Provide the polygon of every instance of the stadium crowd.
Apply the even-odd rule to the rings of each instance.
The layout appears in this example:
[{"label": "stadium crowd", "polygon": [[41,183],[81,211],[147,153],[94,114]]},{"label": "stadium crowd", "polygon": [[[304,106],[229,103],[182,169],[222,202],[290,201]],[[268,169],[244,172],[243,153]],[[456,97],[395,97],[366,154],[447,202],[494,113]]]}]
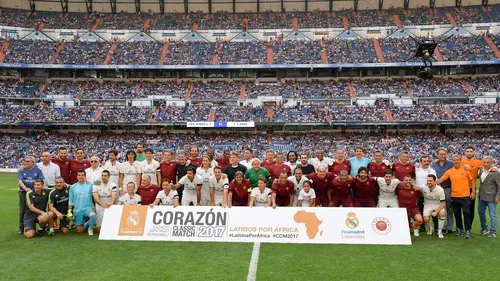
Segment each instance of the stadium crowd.
[{"label": "stadium crowd", "polygon": [[56,59],[55,64],[78,64],[99,65],[103,64],[104,60],[106,56],[110,50],[112,44],[109,42],[71,42],[69,41],[65,43],[64,47],[61,51]]},{"label": "stadium crowd", "polygon": [[242,29],[244,19],[248,19],[247,29],[292,29],[292,18],[297,19],[300,28],[343,28],[342,17],[347,17],[350,27],[396,26],[393,15],[398,15],[402,24],[406,26],[417,25],[426,25],[451,24],[445,14],[449,12],[458,24],[490,22],[498,22],[500,17],[498,11],[498,5],[489,4],[490,10],[483,11],[481,6],[474,6],[457,8],[443,7],[432,9],[421,7],[405,10],[401,8],[390,8],[382,11],[374,10],[362,10],[354,11],[350,9],[332,12],[314,10],[306,13],[293,11],[284,13],[267,11],[259,13],[240,13],[234,14],[224,11],[217,11],[212,14],[204,13],[200,11],[192,11],[187,14],[175,13],[156,14],[146,13],[136,14],[121,12],[115,14],[94,12],[90,14],[72,12],[62,17],[60,13],[44,11],[39,11],[34,15],[25,10],[1,8],[0,24],[7,26],[35,28],[43,22],[45,28],[64,29],[90,29],[99,18],[99,29],[124,30],[142,30],[146,19],[151,19],[150,28],[154,30],[191,30],[194,24],[201,30],[221,30]]}]

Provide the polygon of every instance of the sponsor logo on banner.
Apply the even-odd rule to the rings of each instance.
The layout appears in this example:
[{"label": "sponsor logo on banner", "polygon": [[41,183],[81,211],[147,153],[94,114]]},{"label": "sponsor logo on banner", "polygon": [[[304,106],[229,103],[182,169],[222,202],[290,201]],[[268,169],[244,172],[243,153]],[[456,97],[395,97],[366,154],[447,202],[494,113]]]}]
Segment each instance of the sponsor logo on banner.
[{"label": "sponsor logo on banner", "polygon": [[392,229],[392,225],[390,221],[384,217],[376,217],[372,222],[372,228],[376,234],[385,235],[390,233]]},{"label": "sponsor logo on banner", "polygon": [[341,235],[342,239],[349,240],[360,240],[365,239],[365,231],[363,230],[357,230],[360,224],[359,220],[354,212],[349,212],[346,219],[345,220],[345,225],[350,229],[348,230],[341,230]]},{"label": "sponsor logo on banner", "polygon": [[147,209],[143,208],[140,206],[135,206],[132,205],[128,206],[124,206],[123,209],[119,228],[118,232],[118,236],[143,236],[146,222]]}]

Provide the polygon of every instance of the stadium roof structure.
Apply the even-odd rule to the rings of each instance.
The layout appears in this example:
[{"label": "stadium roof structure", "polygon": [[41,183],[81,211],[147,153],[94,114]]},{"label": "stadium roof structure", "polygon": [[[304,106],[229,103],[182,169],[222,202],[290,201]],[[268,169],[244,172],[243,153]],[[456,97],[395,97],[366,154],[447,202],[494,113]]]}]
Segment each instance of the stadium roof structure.
[{"label": "stadium roof structure", "polygon": [[446,7],[460,7],[463,5],[480,5],[487,6],[490,0],[471,0],[466,3],[462,3],[462,0],[443,0],[436,4],[436,0],[423,1],[409,0],[368,0],[364,1],[354,0],[306,0],[302,1],[290,0],[255,0],[251,1],[233,0],[123,0],[101,0],[97,1],[89,0],[61,0],[57,1],[45,0],[35,0],[23,1],[20,3],[16,0],[7,0],[3,2],[2,6],[10,8],[24,9],[34,11],[59,11],[64,13],[73,12],[102,12],[115,13],[119,12],[138,13],[142,12],[165,13],[171,12],[180,13],[188,13],[191,11],[201,11],[207,13],[213,13],[217,11],[227,11],[232,13],[253,12],[257,13],[266,11],[283,12],[290,12],[297,11],[308,12],[316,10],[329,11],[336,11],[350,9],[355,11],[362,10],[380,10],[392,8],[401,8],[408,9],[423,6],[427,6],[431,8]]}]

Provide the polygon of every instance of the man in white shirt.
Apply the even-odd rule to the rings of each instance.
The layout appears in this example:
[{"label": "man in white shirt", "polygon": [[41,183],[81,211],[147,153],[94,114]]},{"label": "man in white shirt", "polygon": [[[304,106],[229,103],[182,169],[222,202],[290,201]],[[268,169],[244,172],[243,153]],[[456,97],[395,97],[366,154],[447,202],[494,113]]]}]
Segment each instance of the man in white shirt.
[{"label": "man in white shirt", "polygon": [[253,150],[249,149],[245,149],[244,154],[244,159],[241,161],[239,163],[244,166],[248,169],[250,169],[252,168],[252,164],[254,160],[256,160],[253,156]]},{"label": "man in white shirt", "polygon": [[[296,195],[294,195],[298,198],[300,192],[303,188],[303,184],[304,182],[310,180],[305,176],[304,176],[301,168],[296,168],[293,176],[288,177],[288,180],[292,182],[294,184]],[[294,201],[294,206],[298,206],[298,201],[297,199],[295,203]]]},{"label": "man in white shirt", "polygon": [[92,190],[93,196],[95,202],[96,214],[96,221],[95,225],[96,227],[96,231],[99,233],[101,227],[104,214],[104,210],[108,208],[113,205],[116,200],[117,196],[118,189],[115,183],[109,181],[110,171],[104,170],[101,174],[101,183],[98,185],[94,185]]},{"label": "man in white shirt", "polygon": [[[420,159],[420,163],[415,168],[415,185],[419,186],[423,186],[427,185],[428,178],[426,177],[429,175],[434,175],[437,177],[436,171],[430,167],[431,162],[429,156],[422,156]],[[424,196],[417,197],[417,201],[421,214],[423,214],[424,208]],[[420,226],[420,232],[424,232],[427,224]],[[434,223],[437,227],[438,222],[436,217],[433,217]],[[426,231],[431,231],[430,229]]]},{"label": "man in white shirt", "polygon": [[285,165],[289,166],[291,169],[293,175],[294,173],[294,171],[299,163],[298,159],[299,161],[298,153],[295,151],[289,151],[287,154],[287,162],[285,162]]},{"label": "man in white shirt", "polygon": [[203,181],[201,191],[201,205],[206,206],[210,205],[210,199],[211,201],[210,195],[210,191],[209,180],[212,175],[213,177],[213,167],[211,167],[211,165],[210,160],[208,156],[203,156],[202,159],[200,167],[197,168],[196,173],[202,180]]},{"label": "man in white shirt", "polygon": [[55,180],[56,178],[61,176],[60,168],[58,165],[51,162],[51,156],[49,152],[43,152],[41,157],[42,161],[43,162],[37,163],[37,167],[41,169],[44,178],[44,182],[45,186],[51,189],[55,187]]},{"label": "man in white shirt", "polygon": [[[121,167],[121,163],[117,161],[118,151],[114,150],[112,150],[108,152],[108,161],[106,161],[103,167],[103,170],[106,170],[110,172],[110,176],[109,181],[115,183],[115,184],[119,184],[120,173]],[[117,187],[121,188],[121,185]]]},{"label": "man in white shirt", "polygon": [[187,172],[185,176],[180,179],[176,185],[175,183],[174,189],[177,189],[182,186],[184,187],[181,205],[186,206],[192,205],[193,206],[200,206],[201,202],[201,189],[203,181],[198,175],[196,175],[196,168],[191,166],[187,168]]},{"label": "man in white shirt", "polygon": [[156,185],[160,184],[159,183],[159,179],[161,179],[160,163],[157,161],[153,159],[153,150],[152,150],[148,148],[145,151],[146,158],[145,161],[141,162],[141,166],[140,168],[143,176],[144,175],[148,175],[151,179],[151,184]]},{"label": "man in white shirt", "polygon": [[103,170],[100,166],[99,168],[99,163],[100,159],[96,156],[92,156],[90,159],[91,167],[85,169],[86,176],[87,182],[96,183],[94,184],[99,184],[101,180],[101,175]]},{"label": "man in white shirt", "polygon": [[379,197],[378,208],[399,208],[397,195],[395,194],[396,187],[402,182],[397,179],[393,178],[393,174],[392,170],[386,170],[383,178],[377,176],[375,179],[379,187]]},{"label": "man in white shirt", "polygon": [[227,196],[229,185],[228,179],[222,177],[222,171],[221,167],[216,167],[212,170],[214,174],[210,177],[209,182],[211,202],[211,206],[220,206],[227,207]]},{"label": "man in white shirt", "polygon": [[177,191],[172,189],[173,188],[173,184],[169,182],[167,181],[169,180],[164,180],[162,183],[162,189],[157,195],[155,200],[152,204],[148,205],[152,208],[160,203],[160,201],[163,206],[173,206],[174,208],[178,206],[179,204],[179,197]]},{"label": "man in white shirt", "polygon": [[427,234],[432,236],[433,228],[430,224],[430,217],[438,217],[438,238],[444,238],[442,231],[445,221],[445,213],[444,209],[446,205],[446,199],[444,189],[440,186],[436,184],[436,176],[430,173],[427,178],[427,184],[416,187],[423,193],[424,201],[423,218],[427,228]]},{"label": "man in white shirt", "polygon": [[130,182],[126,184],[126,188],[127,192],[122,195],[119,199],[118,205],[141,205],[142,201],[141,196],[135,193],[136,189],[136,185],[132,182]]},{"label": "man in white shirt", "polygon": [[317,150],[316,153],[316,158],[313,158],[309,160],[309,163],[314,166],[315,170],[317,171],[319,167],[323,166],[324,167],[328,167],[332,165],[333,163],[333,159],[324,156],[325,154],[326,153],[322,150]]},{"label": "man in white shirt", "polygon": [[[127,161],[121,163],[120,168],[120,175],[118,184],[120,190],[120,194],[127,192],[126,187],[129,182],[134,182],[135,188],[140,184],[141,180],[141,173],[142,173],[141,169],[142,163],[136,161],[136,151],[130,150],[126,152]],[[135,189],[134,192],[138,190]]]}]

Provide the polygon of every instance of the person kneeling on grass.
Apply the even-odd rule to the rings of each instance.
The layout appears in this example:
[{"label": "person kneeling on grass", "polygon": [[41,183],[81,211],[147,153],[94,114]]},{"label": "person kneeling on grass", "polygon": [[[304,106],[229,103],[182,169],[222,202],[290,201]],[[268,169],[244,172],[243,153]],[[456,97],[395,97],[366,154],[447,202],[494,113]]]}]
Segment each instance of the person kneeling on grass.
[{"label": "person kneeling on grass", "polygon": [[[407,212],[408,219],[410,226],[413,230],[415,236],[419,236],[419,228],[423,221],[422,216],[419,210],[417,203],[417,197],[421,196],[421,192],[415,189],[411,181],[412,179],[411,175],[405,175],[404,178],[403,183],[400,183],[396,188],[396,193],[398,196],[398,204],[400,208],[406,208]],[[412,226],[411,219],[415,220],[414,221]]]},{"label": "person kneeling on grass", "polygon": [[[46,212],[48,201],[49,193],[47,190],[43,190],[43,181],[39,179],[34,181],[34,189],[26,194],[27,208],[24,215],[24,233],[25,237],[29,239],[34,237],[37,232],[41,237],[43,234],[45,225],[49,222],[49,218],[51,214]],[[36,233],[36,226],[37,222],[39,225],[39,229]]]},{"label": "person kneeling on grass", "polygon": [[168,180],[166,179],[161,182],[161,186],[162,190],[157,194],[155,201],[152,204],[148,205],[152,208],[160,203],[165,206],[173,206],[174,208],[178,206],[179,204],[179,198],[178,194],[176,190],[172,190],[174,185]]},{"label": "person kneeling on grass", "polygon": [[59,225],[61,233],[68,233],[69,229],[68,227],[69,221],[66,215],[68,212],[69,190],[65,188],[64,183],[64,179],[61,177],[57,177],[55,180],[55,188],[50,191],[49,198],[49,216],[50,214],[49,222],[50,230],[48,234],[51,236],[54,235],[54,220],[59,220]]},{"label": "person kneeling on grass", "polygon": [[444,191],[440,185],[436,185],[436,176],[430,173],[427,177],[427,185],[425,186],[415,187],[415,190],[419,190],[423,193],[424,201],[423,216],[426,227],[428,229],[427,234],[432,236],[433,229],[430,224],[430,216],[439,218],[438,223],[438,238],[444,238],[442,231],[445,221],[445,213],[444,209],[446,205],[446,200]]},{"label": "person kneeling on grass", "polygon": [[101,172],[101,181],[99,185],[93,185],[93,197],[95,202],[96,210],[96,220],[95,227],[96,225],[96,230],[99,234],[102,223],[105,209],[106,209],[113,205],[116,200],[118,196],[118,189],[115,183],[109,181],[110,173],[107,169]]},{"label": "person kneeling on grass", "polygon": [[[71,218],[74,211],[74,216],[75,224],[77,232],[82,233],[87,229],[89,235],[93,235],[93,229],[95,224],[96,218],[96,214],[93,207],[92,194],[93,188],[93,184],[86,182],[86,174],[84,170],[79,170],[77,173],[77,178],[78,182],[74,184],[70,187],[68,212],[67,217]],[[84,223],[84,218],[88,218],[88,221]]]}]

